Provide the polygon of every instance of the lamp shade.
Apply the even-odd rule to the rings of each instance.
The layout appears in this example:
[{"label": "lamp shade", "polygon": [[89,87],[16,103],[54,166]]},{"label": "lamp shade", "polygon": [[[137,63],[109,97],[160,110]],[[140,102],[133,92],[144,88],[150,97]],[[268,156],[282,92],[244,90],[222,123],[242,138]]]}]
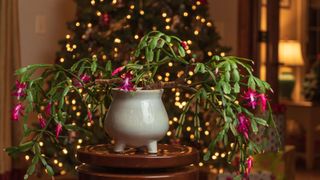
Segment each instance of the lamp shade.
[{"label": "lamp shade", "polygon": [[301,50],[301,45],[298,41],[292,40],[280,40],[279,45],[279,52],[278,50],[279,56],[279,62],[282,64],[289,66],[301,66],[304,64]]}]

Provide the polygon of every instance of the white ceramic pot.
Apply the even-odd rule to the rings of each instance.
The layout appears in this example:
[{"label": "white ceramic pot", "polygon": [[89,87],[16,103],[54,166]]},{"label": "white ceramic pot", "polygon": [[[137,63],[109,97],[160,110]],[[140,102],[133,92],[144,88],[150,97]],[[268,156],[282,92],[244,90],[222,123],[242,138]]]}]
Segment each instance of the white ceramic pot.
[{"label": "white ceramic pot", "polygon": [[139,90],[130,92],[126,92],[118,89],[113,89],[112,92],[113,100],[108,111],[104,126],[107,133],[116,140],[116,144],[114,150],[116,152],[122,152],[126,145],[136,147],[147,146],[149,153],[157,153],[157,141],[164,137],[169,127],[168,120],[168,116],[162,101],[161,98],[163,91],[162,89],[154,90]]}]

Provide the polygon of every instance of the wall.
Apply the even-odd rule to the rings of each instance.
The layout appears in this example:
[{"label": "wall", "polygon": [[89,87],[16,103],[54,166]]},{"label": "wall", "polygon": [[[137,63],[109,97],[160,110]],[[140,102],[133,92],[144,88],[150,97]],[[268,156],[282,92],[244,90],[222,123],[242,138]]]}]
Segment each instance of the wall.
[{"label": "wall", "polygon": [[55,53],[59,48],[58,41],[65,37],[66,32],[67,34],[66,22],[72,20],[75,14],[75,5],[73,0],[20,0],[19,3],[20,30],[21,46],[21,56],[22,66],[35,63],[53,63],[55,58]]},{"label": "wall", "polygon": [[238,0],[208,0],[209,4],[209,12],[212,20],[217,28],[218,33],[220,34],[222,38],[221,40],[221,44],[229,46],[233,49],[230,53],[231,54],[235,54],[237,51],[237,41],[238,19]]}]

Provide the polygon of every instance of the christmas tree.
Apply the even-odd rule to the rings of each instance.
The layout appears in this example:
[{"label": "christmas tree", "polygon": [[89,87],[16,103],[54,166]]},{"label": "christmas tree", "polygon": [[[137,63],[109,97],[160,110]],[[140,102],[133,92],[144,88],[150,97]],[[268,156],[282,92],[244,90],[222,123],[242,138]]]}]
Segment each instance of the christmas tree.
[{"label": "christmas tree", "polygon": [[[114,0],[110,1],[102,0],[76,0],[77,6],[76,20],[68,23],[68,27],[72,32],[72,34],[67,34],[65,39],[60,42],[62,46],[61,50],[57,54],[57,58],[56,62],[64,67],[70,67],[80,59],[85,58],[92,57],[98,60],[99,66],[104,67],[108,62],[112,62],[112,67],[117,67],[127,62],[130,58],[130,53],[139,42],[141,37],[151,30],[158,30],[170,34],[176,35],[184,40],[183,45],[188,55],[190,61],[202,61],[202,59],[208,59],[214,55],[219,55],[224,56],[229,49],[218,44],[220,37],[215,30],[214,23],[209,20],[208,13],[207,0],[165,0],[161,1],[153,0],[139,0],[135,1],[123,0]],[[68,121],[84,127],[93,133],[90,137],[86,134],[74,132],[64,132],[67,138],[62,142],[57,142],[65,148],[61,149],[57,145],[53,145],[50,140],[43,142],[40,145],[46,157],[49,157],[51,162],[54,166],[56,173],[64,174],[66,171],[73,170],[76,163],[75,151],[83,145],[90,144],[113,142],[108,138],[103,129],[102,122],[104,117],[100,115],[106,112],[95,113],[93,122],[84,121],[87,108],[78,104],[78,99],[72,96],[65,97],[66,104],[70,104],[68,111],[69,116]],[[189,98],[189,94],[180,89],[172,88],[169,92],[165,93],[164,101],[170,118],[170,129],[167,134],[166,142],[177,143],[190,144],[199,148],[202,152],[206,152],[212,136],[215,136],[209,122],[219,120],[214,115],[203,112],[198,121],[200,125],[194,126],[192,116],[186,115],[186,128],[182,130],[184,136],[180,139],[176,139],[174,130],[178,124],[178,118],[181,114],[181,110],[186,104],[185,98]],[[162,69],[160,74],[157,75],[158,80],[169,81],[175,78],[180,78],[186,80],[188,84],[193,83],[193,70],[178,66],[173,63],[169,62],[166,68]],[[221,151],[213,154],[210,163],[216,166],[221,162],[216,160],[226,157],[227,149],[220,147]],[[207,127],[207,129],[203,129],[199,127]],[[219,164],[224,167],[227,164]],[[200,137],[200,141],[195,140]],[[199,165],[204,165],[201,161]]]}]

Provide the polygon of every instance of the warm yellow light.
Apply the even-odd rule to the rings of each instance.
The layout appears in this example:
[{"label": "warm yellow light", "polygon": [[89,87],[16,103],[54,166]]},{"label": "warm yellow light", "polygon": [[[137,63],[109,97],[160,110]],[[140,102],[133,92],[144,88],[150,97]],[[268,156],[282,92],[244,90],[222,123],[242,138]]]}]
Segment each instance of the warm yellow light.
[{"label": "warm yellow light", "polygon": [[220,55],[220,56],[224,57],[226,55],[225,52],[221,52]]},{"label": "warm yellow light", "polygon": [[177,116],[176,118],[175,116],[173,119],[174,122],[177,122],[178,120]]},{"label": "warm yellow light", "polygon": [[90,127],[91,127],[92,124],[89,122],[87,122],[87,126]]},{"label": "warm yellow light", "polygon": [[208,51],[207,54],[208,56],[212,56],[214,54],[210,51]]},{"label": "warm yellow light", "polygon": [[171,136],[172,134],[171,130],[170,132],[169,130],[167,133],[167,136]]},{"label": "warm yellow light", "polygon": [[204,132],[207,137],[209,135],[209,131],[206,131]]},{"label": "warm yellow light", "polygon": [[157,78],[158,80],[162,80],[162,76],[160,75],[158,75]]},{"label": "warm yellow light", "polygon": [[195,137],[192,133],[190,136],[191,141],[192,139],[193,141]]},{"label": "warm yellow light", "polygon": [[186,129],[188,132],[191,131],[191,127],[189,125]]},{"label": "warm yellow light", "polygon": [[292,40],[280,40],[279,44],[279,48],[278,52],[279,56],[279,62],[282,64],[290,66],[301,66],[304,64],[301,49],[301,45],[298,41]]},{"label": "warm yellow light", "polygon": [[97,16],[101,16],[101,12],[99,11],[97,11],[96,14]]},{"label": "warm yellow light", "polygon": [[134,10],[133,9],[136,7],[134,5],[130,5],[130,9]]},{"label": "warm yellow light", "polygon": [[172,125],[173,123],[174,122],[170,120],[169,123],[169,125]]},{"label": "warm yellow light", "polygon": [[198,15],[196,16],[196,20],[200,20],[201,17]]},{"label": "warm yellow light", "polygon": [[169,30],[170,28],[169,24],[168,26],[167,24],[165,27],[166,30]]},{"label": "warm yellow light", "polygon": [[197,31],[196,29],[194,32],[194,35],[198,35],[199,33],[198,29]]},{"label": "warm yellow light", "polygon": [[179,97],[175,97],[175,100],[178,101],[181,99]]},{"label": "warm yellow light", "polygon": [[94,5],[95,5],[95,0],[91,0],[91,4]]},{"label": "warm yellow light", "polygon": [[72,104],[76,104],[76,100],[74,98],[72,101]]},{"label": "warm yellow light", "polygon": [[191,84],[192,82],[193,81],[189,80],[188,79],[187,84]]},{"label": "warm yellow light", "polygon": [[79,27],[80,26],[80,22],[76,22],[75,26],[76,24],[76,27]]},{"label": "warm yellow light", "polygon": [[25,155],[25,160],[27,160],[27,162],[30,158],[30,156],[29,155]]},{"label": "warm yellow light", "polygon": [[78,48],[77,47],[77,45],[75,44],[71,47],[74,49]]},{"label": "warm yellow light", "polygon": [[116,43],[121,43],[121,39],[117,38],[115,38],[114,41]]},{"label": "warm yellow light", "polygon": [[192,43],[192,41],[191,40],[187,40],[187,44],[191,45]]},{"label": "warm yellow light", "polygon": [[238,105],[239,103],[239,101],[237,99],[234,103]]},{"label": "warm yellow light", "polygon": [[210,124],[210,122],[206,122],[205,125],[205,126],[209,126]]},{"label": "warm yellow light", "polygon": [[167,15],[168,14],[164,12],[163,14],[162,12],[162,17],[166,17]]},{"label": "warm yellow light", "polygon": [[139,35],[136,34],[134,37],[134,39],[137,39],[135,40],[139,39]]},{"label": "warm yellow light", "polygon": [[167,82],[169,81],[169,78],[167,77],[166,76],[164,80]]},{"label": "warm yellow light", "polygon": [[66,35],[66,39],[70,39],[71,36],[68,34]]},{"label": "warm yellow light", "polygon": [[201,20],[202,24],[203,23],[206,21],[203,17]]},{"label": "warm yellow light", "polygon": [[191,54],[191,50],[189,48],[186,52],[187,54]]},{"label": "warm yellow light", "polygon": [[68,150],[65,148],[62,150],[63,154],[68,154]]},{"label": "warm yellow light", "polygon": [[76,148],[79,149],[82,147],[79,145],[77,145]]},{"label": "warm yellow light", "polygon": [[42,147],[44,144],[41,140],[39,143],[39,147],[40,145]]},{"label": "warm yellow light", "polygon": [[206,24],[209,28],[210,26],[211,28],[212,24],[211,22],[207,22]]},{"label": "warm yellow light", "polygon": [[78,139],[78,143],[80,144],[84,141],[82,139]]},{"label": "warm yellow light", "polygon": [[81,112],[77,112],[76,115],[77,116],[79,117],[81,114]]},{"label": "warm yellow light", "polygon": [[154,25],[152,28],[153,31],[156,31],[157,29],[156,25],[155,27]]},{"label": "warm yellow light", "polygon": [[115,52],[118,52],[118,48],[116,46],[114,49]]},{"label": "warm yellow light", "polygon": [[66,173],[65,169],[64,171],[63,169],[60,173],[61,175],[65,175]]},{"label": "warm yellow light", "polygon": [[64,59],[64,58],[61,57],[59,60],[62,64],[65,60]]},{"label": "warm yellow light", "polygon": [[169,23],[171,20],[171,18],[167,18],[166,17],[165,22]]},{"label": "warm yellow light", "polygon": [[217,156],[213,155],[212,158],[213,160],[217,159]]},{"label": "warm yellow light", "polygon": [[59,162],[58,165],[58,167],[63,167],[63,163],[61,162]]},{"label": "warm yellow light", "polygon": [[184,12],[183,15],[183,16],[187,17],[188,16],[188,12]]},{"label": "warm yellow light", "polygon": [[169,67],[172,67],[173,65],[172,61],[171,63],[170,61],[168,64]]},{"label": "warm yellow light", "polygon": [[112,4],[116,4],[117,2],[117,0],[112,0]]},{"label": "warm yellow light", "polygon": [[131,19],[131,15],[127,15],[126,17],[127,19]]},{"label": "warm yellow light", "polygon": [[221,153],[221,157],[223,158],[227,155],[225,153]]},{"label": "warm yellow light", "polygon": [[107,58],[106,54],[105,56],[104,54],[102,57],[103,60],[106,60]]},{"label": "warm yellow light", "polygon": [[200,1],[196,1],[196,5],[200,5],[202,3]]},{"label": "warm yellow light", "polygon": [[52,162],[54,162],[54,164],[58,164],[58,160],[56,159]]},{"label": "warm yellow light", "polygon": [[218,103],[221,107],[222,104],[222,101],[218,101]]},{"label": "warm yellow light", "polygon": [[196,10],[197,7],[194,5],[192,6],[192,10]]},{"label": "warm yellow light", "polygon": [[168,72],[164,74],[166,75],[165,76],[169,77],[170,75],[170,73]]},{"label": "warm yellow light", "polygon": [[145,12],[142,10],[139,11],[140,15],[144,15]]},{"label": "warm yellow light", "polygon": [[200,167],[204,165],[202,162],[199,162],[199,165]]},{"label": "warm yellow light", "polygon": [[176,92],[175,94],[176,96],[180,96],[180,92]]}]

